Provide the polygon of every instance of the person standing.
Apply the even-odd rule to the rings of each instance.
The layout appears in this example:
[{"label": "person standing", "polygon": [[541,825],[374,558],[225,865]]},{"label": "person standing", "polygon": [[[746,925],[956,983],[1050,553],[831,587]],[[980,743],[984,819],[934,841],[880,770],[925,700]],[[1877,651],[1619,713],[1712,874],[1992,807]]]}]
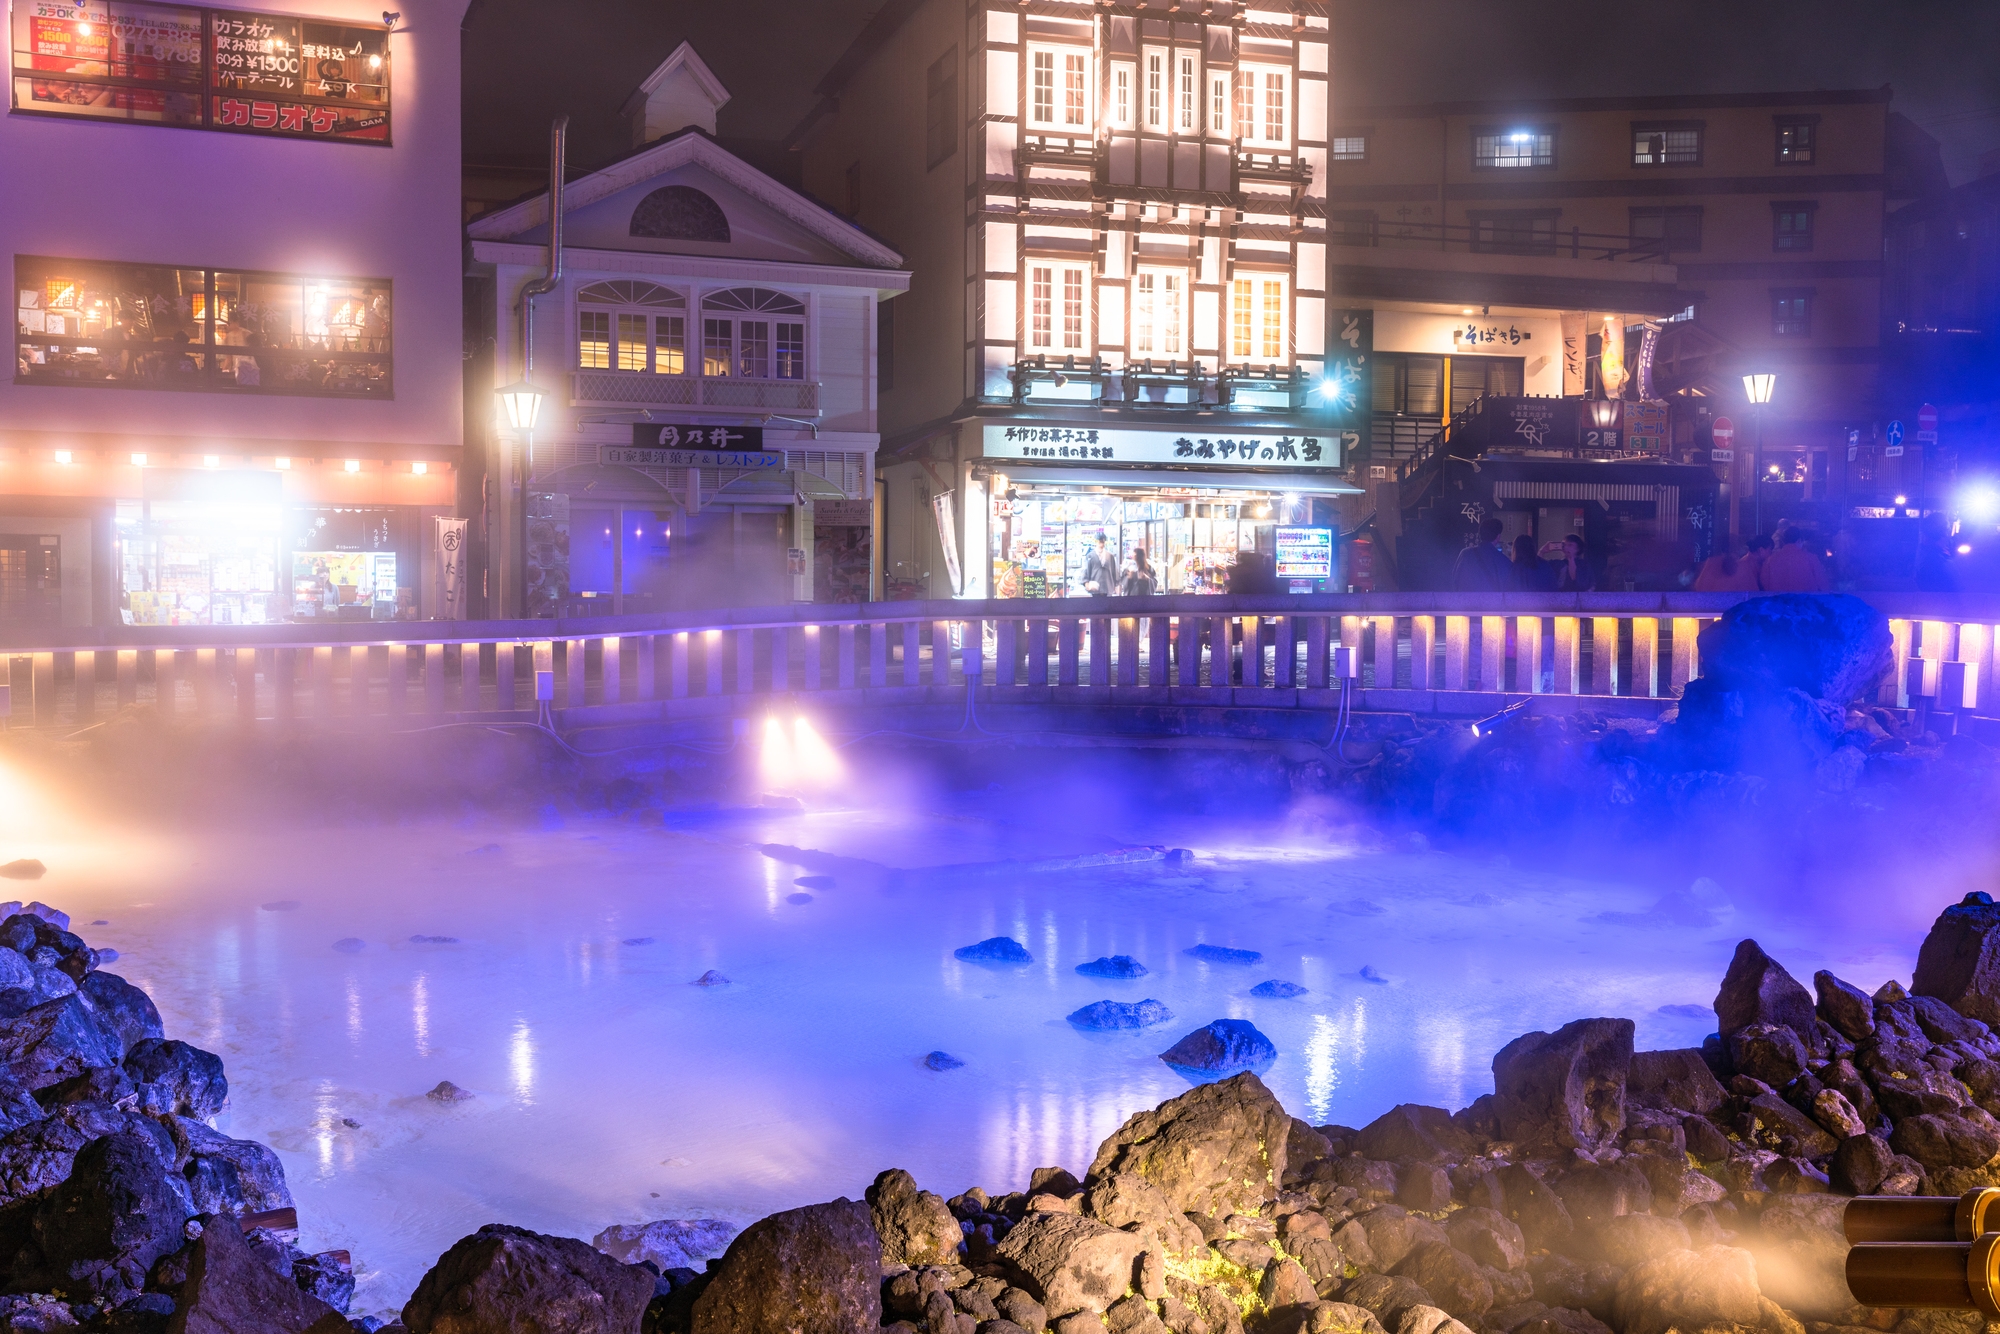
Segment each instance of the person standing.
[{"label": "person standing", "polygon": [[1776,548],[1764,563],[1761,572],[1761,587],[1768,592],[1790,592],[1821,593],[1829,590],[1830,584],[1824,564],[1814,548],[1818,543],[1803,529],[1791,526],[1780,533]]},{"label": "person standing", "polygon": [[1765,551],[1756,545],[1760,540],[1768,546],[1768,539],[1752,539],[1750,550],[1740,556],[1726,550],[1718,552],[1702,564],[1693,584],[1693,592],[1757,591],[1760,587],[1759,574]]},{"label": "person standing", "polygon": [[1119,591],[1122,596],[1151,596],[1157,592],[1157,580],[1153,569],[1150,565],[1144,546],[1136,546],[1126,564],[1122,574]]},{"label": "person standing", "polygon": [[1513,591],[1518,586],[1514,566],[1500,544],[1504,524],[1496,517],[1487,517],[1480,522],[1477,542],[1458,553],[1453,572],[1453,586],[1456,591],[1481,592]]},{"label": "person standing", "polygon": [[1556,542],[1547,543],[1540,549],[1543,555],[1552,556],[1557,592],[1592,591],[1597,587],[1596,571],[1584,549],[1583,538],[1573,533]]},{"label": "person standing", "polygon": [[1093,549],[1086,555],[1082,577],[1082,584],[1085,594],[1095,597],[1108,597],[1115,591],[1117,582],[1116,563],[1108,553],[1106,532],[1100,530],[1096,533]]},{"label": "person standing", "polygon": [[1539,592],[1554,591],[1556,586],[1555,572],[1550,564],[1540,559],[1532,535],[1521,534],[1513,542],[1513,569],[1517,588],[1524,592]]}]

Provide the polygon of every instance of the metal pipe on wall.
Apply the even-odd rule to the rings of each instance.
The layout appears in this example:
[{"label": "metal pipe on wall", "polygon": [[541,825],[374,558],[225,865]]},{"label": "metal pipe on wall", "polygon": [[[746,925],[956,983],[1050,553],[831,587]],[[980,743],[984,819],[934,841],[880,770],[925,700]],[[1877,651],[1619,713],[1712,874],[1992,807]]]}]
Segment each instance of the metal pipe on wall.
[{"label": "metal pipe on wall", "polygon": [[[552,123],[550,155],[548,266],[545,276],[523,287],[519,301],[522,312],[523,381],[533,384],[533,298],[553,292],[560,286],[563,274],[563,202],[568,116],[563,114]],[[517,511],[513,527],[516,546],[513,565],[515,614],[526,616],[527,496],[533,470],[533,428],[524,431],[523,451],[516,468]]]}]

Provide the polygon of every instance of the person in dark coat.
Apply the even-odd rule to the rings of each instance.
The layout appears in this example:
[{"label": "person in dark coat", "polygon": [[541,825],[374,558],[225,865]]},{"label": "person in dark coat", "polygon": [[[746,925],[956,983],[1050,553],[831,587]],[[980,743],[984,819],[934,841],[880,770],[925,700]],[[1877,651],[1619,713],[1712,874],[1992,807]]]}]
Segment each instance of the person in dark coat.
[{"label": "person in dark coat", "polygon": [[1591,591],[1597,587],[1597,575],[1593,564],[1584,549],[1583,538],[1571,533],[1558,542],[1547,543],[1541,549],[1542,554],[1553,557],[1550,563],[1555,576],[1555,589],[1562,592]]},{"label": "person in dark coat", "polygon": [[1501,545],[1501,536],[1504,526],[1499,518],[1487,517],[1480,524],[1478,541],[1460,552],[1454,565],[1453,586],[1456,591],[1483,592],[1513,591],[1518,585],[1513,565]]},{"label": "person in dark coat", "polygon": [[1533,537],[1523,533],[1515,539],[1513,547],[1513,569],[1519,591],[1530,592],[1554,591],[1556,587],[1555,569],[1539,557]]}]

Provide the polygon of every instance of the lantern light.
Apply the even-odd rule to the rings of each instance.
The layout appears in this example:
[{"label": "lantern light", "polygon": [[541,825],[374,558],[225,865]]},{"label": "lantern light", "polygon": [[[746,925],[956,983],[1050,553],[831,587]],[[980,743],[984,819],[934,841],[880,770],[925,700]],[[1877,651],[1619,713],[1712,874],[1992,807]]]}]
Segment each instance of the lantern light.
[{"label": "lantern light", "polygon": [[344,470],[349,474],[358,474],[361,468],[360,460],[356,459],[346,459],[344,465]]},{"label": "lantern light", "polygon": [[539,388],[524,380],[493,391],[505,407],[510,426],[517,430],[530,431],[534,429],[545,395]]},{"label": "lantern light", "polygon": [[1776,376],[1771,373],[1745,374],[1742,378],[1748,402],[1758,405],[1767,405],[1771,400],[1774,392]]},{"label": "lantern light", "polygon": [[426,475],[428,470],[428,465],[426,461],[412,461],[411,468],[412,475],[421,476]]}]

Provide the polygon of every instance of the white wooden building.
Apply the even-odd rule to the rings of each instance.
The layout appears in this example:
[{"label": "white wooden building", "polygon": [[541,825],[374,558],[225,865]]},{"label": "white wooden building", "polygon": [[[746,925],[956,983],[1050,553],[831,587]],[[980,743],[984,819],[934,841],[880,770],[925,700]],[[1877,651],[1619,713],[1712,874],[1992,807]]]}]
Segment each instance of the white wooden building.
[{"label": "white wooden building", "polygon": [[604,611],[798,600],[860,600],[869,584],[874,456],[879,442],[875,335],[878,305],[908,288],[900,255],[862,229],[727,152],[713,139],[714,110],[728,95],[685,44],[638,89],[625,108],[641,146],[623,160],[565,183],[563,277],[558,289],[535,299],[532,356],[524,357],[521,291],[548,272],[549,201],[546,191],[470,224],[472,273],[491,280],[494,384],[529,379],[548,395],[534,433],[525,525],[509,479],[520,436],[496,419],[488,532],[502,580],[499,607],[536,614],[590,609],[584,597],[610,597]]}]

